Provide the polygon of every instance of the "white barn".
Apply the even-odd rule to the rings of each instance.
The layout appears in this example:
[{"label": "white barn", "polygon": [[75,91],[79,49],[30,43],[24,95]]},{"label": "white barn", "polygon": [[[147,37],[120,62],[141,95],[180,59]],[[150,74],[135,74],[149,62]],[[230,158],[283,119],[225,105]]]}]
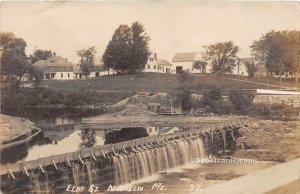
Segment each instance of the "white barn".
[{"label": "white barn", "polygon": [[176,53],[173,58],[172,62],[173,66],[173,71],[177,73],[181,71],[186,71],[190,73],[200,73],[202,72],[198,69],[193,68],[193,65],[195,61],[202,60],[200,52],[190,52],[186,53]]}]

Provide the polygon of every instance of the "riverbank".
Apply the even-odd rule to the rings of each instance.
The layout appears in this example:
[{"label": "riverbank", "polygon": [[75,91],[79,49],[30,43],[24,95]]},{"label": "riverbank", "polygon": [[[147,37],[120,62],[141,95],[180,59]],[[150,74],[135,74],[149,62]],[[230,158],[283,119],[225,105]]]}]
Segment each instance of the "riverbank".
[{"label": "riverbank", "polygon": [[5,144],[10,143],[22,136],[23,136],[31,132],[34,127],[34,123],[33,123],[26,119],[15,117],[0,114],[0,123],[1,127],[0,134],[0,144]]}]

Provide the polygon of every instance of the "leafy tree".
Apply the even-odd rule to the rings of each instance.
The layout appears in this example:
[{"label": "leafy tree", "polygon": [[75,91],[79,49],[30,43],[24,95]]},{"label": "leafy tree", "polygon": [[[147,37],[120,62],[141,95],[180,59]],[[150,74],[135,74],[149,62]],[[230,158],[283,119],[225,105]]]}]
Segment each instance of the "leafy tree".
[{"label": "leafy tree", "polygon": [[21,81],[22,76],[26,73],[27,69],[30,64],[27,57],[25,53],[25,49],[27,45],[25,41],[23,39],[15,37],[14,33],[8,32],[0,32],[0,37],[2,49],[1,54],[1,75],[7,75],[9,79],[13,79],[17,78]]},{"label": "leafy tree", "polygon": [[84,75],[87,76],[91,73],[92,69],[92,68],[95,64],[95,56],[96,52],[95,47],[91,47],[87,49],[84,49],[77,51],[77,53],[80,58],[80,66]]},{"label": "leafy tree", "polygon": [[150,41],[150,37],[146,35],[145,30],[142,24],[138,22],[134,22],[131,27],[132,35],[132,49],[131,53],[132,57],[131,66],[131,71],[134,72],[139,69],[145,68],[144,67],[148,60],[148,58],[151,53],[149,50],[148,43]]},{"label": "leafy tree", "polygon": [[254,41],[252,45],[250,46],[253,56],[262,61],[265,66],[267,71],[267,75],[269,75],[269,72],[279,71],[280,79],[281,81],[281,76],[284,71],[290,71],[296,74],[296,78],[298,77],[297,75],[300,69],[299,67],[300,43],[300,31],[272,31],[265,34],[258,40]]},{"label": "leafy tree", "polygon": [[34,67],[33,66],[25,53],[25,49],[27,45],[25,41],[21,38],[17,38],[13,33],[9,32],[0,32],[0,41],[2,49],[1,50],[1,76],[6,75],[11,80],[19,79],[16,81],[20,81],[25,73],[28,73],[32,81],[34,81],[36,86],[42,79],[42,75],[41,71]]},{"label": "leafy tree", "polygon": [[133,73],[140,69],[144,67],[147,62],[150,52],[148,47],[148,43],[150,39],[145,33],[143,25],[138,22],[134,22],[130,28],[128,25],[120,25],[115,31],[111,41],[109,43],[104,53],[103,58],[104,63],[107,68],[112,68],[120,71],[123,73],[125,71]]},{"label": "leafy tree", "polygon": [[237,60],[237,56],[236,55],[239,50],[239,48],[238,47],[234,45],[232,41],[227,41],[229,42],[222,42],[214,44],[207,46],[203,47],[206,49],[204,54],[203,55],[203,59],[204,57],[205,61],[210,61],[212,65],[212,72],[217,74],[218,77],[227,72],[231,72]]},{"label": "leafy tree", "polygon": [[195,61],[193,65],[193,68],[201,70],[201,73],[205,73],[206,71],[206,67],[208,63],[205,61],[197,60],[199,61]]},{"label": "leafy tree", "polygon": [[51,57],[52,57],[52,53],[51,50],[45,50],[37,49],[35,50],[34,50],[33,54],[30,55],[29,58],[32,64],[33,64],[38,61],[41,60],[45,60]]},{"label": "leafy tree", "polygon": [[250,62],[246,62],[245,65],[247,70],[248,76],[248,77],[253,78],[255,73],[258,69],[259,64],[254,62],[254,61]]}]

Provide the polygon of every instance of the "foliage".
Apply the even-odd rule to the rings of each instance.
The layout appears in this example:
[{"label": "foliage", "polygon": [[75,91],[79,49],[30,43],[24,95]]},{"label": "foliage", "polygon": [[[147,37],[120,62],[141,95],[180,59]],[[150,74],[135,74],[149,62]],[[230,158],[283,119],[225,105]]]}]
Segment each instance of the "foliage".
[{"label": "foliage", "polygon": [[9,32],[0,32],[0,37],[2,49],[1,56],[1,74],[3,75],[7,75],[10,79],[14,79],[17,78],[21,81],[22,76],[26,73],[27,69],[30,64],[27,57],[25,53],[25,49],[27,45],[25,41],[21,38],[17,38],[13,33]]},{"label": "foliage", "polygon": [[33,81],[35,87],[37,87],[40,82],[41,84],[41,82],[43,78],[43,72],[39,69],[33,65],[29,65],[28,70],[27,68],[27,73],[28,71],[30,81]]},{"label": "foliage", "polygon": [[290,71],[295,73],[299,73],[300,69],[299,58],[300,60],[300,31],[272,31],[265,34],[258,40],[254,41],[250,47],[252,52],[252,55],[261,61],[265,65],[268,72],[279,71],[281,76],[281,72],[286,71]]},{"label": "foliage", "polygon": [[198,60],[194,62],[193,67],[193,68],[201,70],[201,73],[205,73],[206,72],[206,68],[208,63],[206,61]]},{"label": "foliage", "polygon": [[183,90],[182,92],[178,94],[177,99],[178,100],[179,100],[181,105],[182,111],[190,111],[193,106],[193,102],[191,90],[187,89]]},{"label": "foliage", "polygon": [[1,46],[3,47],[1,53],[1,76],[5,75],[8,76],[8,79],[13,80],[18,79],[18,81],[20,81],[25,73],[28,73],[32,81],[33,79],[36,86],[41,80],[42,79],[40,70],[39,70],[34,67],[33,66],[28,58],[25,53],[25,49],[27,45],[25,41],[21,38],[17,38],[13,33],[9,32],[0,32],[0,38]]},{"label": "foliage", "polygon": [[237,59],[237,55],[236,55],[239,50],[238,46],[235,46],[233,42],[230,41],[226,42],[221,42],[207,46],[203,47],[205,48],[205,53],[202,55],[206,62],[210,61],[212,65],[212,73],[214,73],[218,75],[218,77],[225,73],[230,72],[232,71],[233,67],[235,67]]},{"label": "foliage", "polygon": [[149,49],[148,44],[150,40],[149,36],[146,35],[143,25],[138,22],[134,22],[130,28],[128,25],[120,25],[115,31],[111,41],[108,44],[103,56],[103,60],[106,67],[121,71],[122,74],[124,71],[133,73],[140,69],[144,67],[147,62],[150,53]]},{"label": "foliage", "polygon": [[106,93],[84,90],[54,90],[46,88],[41,87],[31,88],[20,88],[16,87],[16,82],[8,82],[3,84],[1,88],[1,106],[4,107],[18,108],[27,107],[49,107],[66,106],[70,107],[77,106],[85,106],[97,104],[102,105],[109,103],[114,103],[119,101],[127,97],[134,95],[133,92],[119,92]]},{"label": "foliage", "polygon": [[30,55],[29,58],[32,64],[33,64],[38,61],[41,60],[45,60],[51,57],[52,57],[52,53],[51,50],[45,50],[37,49],[35,50],[34,50],[33,54]]},{"label": "foliage", "polygon": [[91,73],[92,69],[92,68],[95,64],[95,56],[96,52],[95,47],[89,47],[88,49],[84,49],[77,51],[77,55],[81,58],[80,59],[79,63],[81,68],[84,75],[87,76]]},{"label": "foliage", "polygon": [[233,90],[229,92],[229,97],[228,95],[229,100],[233,105],[235,109],[236,110],[241,113],[246,113],[248,109],[252,106],[253,100],[255,96],[255,95],[248,92],[239,91],[235,90]]},{"label": "foliage", "polygon": [[219,112],[220,110],[221,104],[224,103],[221,90],[219,88],[215,87],[209,90],[204,92],[202,96],[201,101],[203,105],[208,107],[211,111],[215,112]]},{"label": "foliage", "polygon": [[187,84],[189,84],[189,85],[193,82],[193,78],[190,74],[185,71],[181,71],[181,72],[176,75],[178,75],[177,78],[181,84],[182,83],[183,83],[185,87],[183,88],[187,89]]},{"label": "foliage", "polygon": [[253,62],[249,63],[251,62],[246,62],[245,65],[247,70],[248,76],[248,77],[253,78],[255,73],[258,69],[259,64],[254,62],[253,60]]}]

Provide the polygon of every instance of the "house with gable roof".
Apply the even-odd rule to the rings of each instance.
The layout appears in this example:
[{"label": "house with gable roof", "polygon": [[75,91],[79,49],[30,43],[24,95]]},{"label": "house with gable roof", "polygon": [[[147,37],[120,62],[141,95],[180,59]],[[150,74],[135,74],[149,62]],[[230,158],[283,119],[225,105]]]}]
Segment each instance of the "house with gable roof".
[{"label": "house with gable roof", "polygon": [[33,65],[35,66],[43,72],[43,79],[56,80],[69,80],[74,79],[74,74],[73,72],[74,68],[74,64],[69,61],[68,60],[56,55],[56,53],[53,53],[53,56],[45,60],[40,60],[34,63]]},{"label": "house with gable roof", "polygon": [[188,52],[184,53],[176,53],[173,58],[172,61],[173,67],[172,67],[174,72],[179,73],[179,72],[184,71],[191,73],[200,73],[202,72],[198,69],[193,68],[193,65],[195,61],[201,60],[201,53],[199,52]]},{"label": "house with gable roof", "polygon": [[170,63],[166,60],[162,59],[158,59],[157,57],[157,53],[152,53],[154,54],[151,54],[146,65],[145,66],[143,70],[143,72],[151,72],[162,73],[169,74],[174,73],[176,72],[172,72],[172,68],[171,70],[172,64]]}]

